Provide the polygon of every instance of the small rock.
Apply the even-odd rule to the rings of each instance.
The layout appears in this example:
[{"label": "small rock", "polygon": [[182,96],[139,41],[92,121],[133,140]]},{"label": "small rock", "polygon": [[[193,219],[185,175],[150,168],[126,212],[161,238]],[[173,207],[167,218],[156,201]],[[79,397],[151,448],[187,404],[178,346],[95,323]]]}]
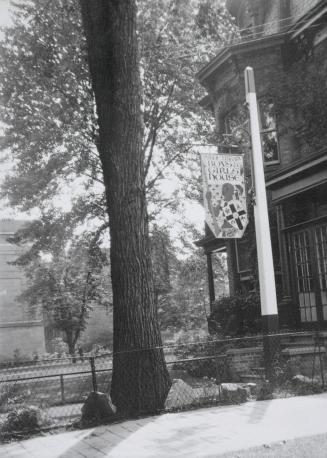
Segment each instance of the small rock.
[{"label": "small rock", "polygon": [[220,400],[220,387],[215,384],[211,384],[213,385],[202,386],[194,390],[195,397],[200,401],[207,401],[216,400],[216,401]]},{"label": "small rock", "polygon": [[309,377],[299,374],[292,377],[292,382],[296,384],[301,383],[301,384],[306,383],[312,383],[312,381]]},{"label": "small rock", "polygon": [[167,397],[165,405],[166,409],[176,408],[188,406],[194,403],[195,399],[195,395],[193,390],[191,386],[190,386],[181,379],[173,379],[171,388]]},{"label": "small rock", "polygon": [[255,396],[257,393],[257,384],[252,382],[248,382],[250,383],[246,383],[244,386],[250,396]]},{"label": "small rock", "polygon": [[86,422],[94,420],[108,420],[114,417],[116,412],[116,408],[108,395],[100,392],[91,392],[88,396],[82,408],[82,422]]},{"label": "small rock", "polygon": [[247,390],[242,384],[230,383],[222,383],[221,386],[221,399],[223,402],[232,403],[238,403],[245,402],[247,399]]}]

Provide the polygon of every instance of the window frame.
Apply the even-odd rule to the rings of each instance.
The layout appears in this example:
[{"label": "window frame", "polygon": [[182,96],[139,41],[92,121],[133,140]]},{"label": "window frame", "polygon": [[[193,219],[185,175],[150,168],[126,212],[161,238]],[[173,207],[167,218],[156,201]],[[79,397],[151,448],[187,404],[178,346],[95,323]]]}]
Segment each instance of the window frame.
[{"label": "window frame", "polygon": [[[261,143],[262,149],[264,167],[265,166],[277,165],[280,164],[280,153],[279,140],[277,122],[276,116],[274,108],[274,103],[271,101],[262,98],[258,99],[258,103],[259,123]],[[271,133],[276,133],[277,155],[277,159],[269,160],[266,159],[266,155],[264,149],[263,135]],[[269,127],[265,128],[264,129],[262,121],[263,115],[263,102],[268,103],[266,104],[272,105],[271,113],[274,121],[275,126],[273,128]]]}]

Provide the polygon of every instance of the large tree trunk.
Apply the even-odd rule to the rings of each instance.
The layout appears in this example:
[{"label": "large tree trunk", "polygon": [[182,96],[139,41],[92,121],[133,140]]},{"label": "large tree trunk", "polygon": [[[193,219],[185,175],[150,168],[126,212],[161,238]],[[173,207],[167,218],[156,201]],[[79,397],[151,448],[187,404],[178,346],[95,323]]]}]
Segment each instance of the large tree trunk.
[{"label": "large tree trunk", "polygon": [[114,352],[111,397],[121,414],[136,414],[156,411],[163,408],[170,386],[170,379],[165,363],[156,312],[153,276],[149,248],[144,179],[144,155],[142,150],[143,124],[141,109],[141,88],[136,30],[136,8],[134,0],[80,0],[83,21],[86,34],[91,75],[96,101],[99,124],[99,148],[102,164],[110,223],[111,249],[111,270],[113,294],[114,322]]}]

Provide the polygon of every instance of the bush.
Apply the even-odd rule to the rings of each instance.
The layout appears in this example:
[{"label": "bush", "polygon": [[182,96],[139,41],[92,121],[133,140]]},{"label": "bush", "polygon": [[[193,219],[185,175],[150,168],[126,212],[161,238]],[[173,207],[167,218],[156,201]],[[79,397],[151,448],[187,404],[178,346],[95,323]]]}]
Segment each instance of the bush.
[{"label": "bush", "polygon": [[11,433],[38,430],[42,428],[50,425],[50,420],[48,416],[40,409],[34,406],[27,406],[23,407],[17,408],[8,413],[6,418],[1,426],[1,432]]},{"label": "bush", "polygon": [[215,341],[210,337],[205,341],[194,342],[193,344],[189,343],[185,345],[180,345],[174,352],[178,359],[188,360],[185,362],[176,362],[173,367],[174,369],[185,370],[190,375],[197,378],[213,378],[219,382],[227,380],[229,376],[229,370],[226,358],[224,356],[228,347],[224,342],[222,343]]},{"label": "bush", "polygon": [[229,297],[221,297],[212,304],[212,312],[209,318],[211,333],[220,334],[224,336],[243,336],[251,334],[255,334],[261,331],[261,314],[260,297],[259,293],[255,291],[244,293],[238,293]]},{"label": "bush", "polygon": [[53,347],[53,352],[56,353],[59,358],[64,357],[65,357],[69,354],[68,347],[68,346],[61,337],[57,337],[53,339],[52,339],[51,343]]},{"label": "bush", "polygon": [[104,354],[108,354],[109,350],[102,346],[103,345],[97,344],[93,344],[90,352],[90,356],[99,356]]},{"label": "bush", "polygon": [[20,349],[18,348],[16,348],[13,353],[13,359],[16,364],[21,362],[22,360],[23,362],[23,359],[21,355]]},{"label": "bush", "polygon": [[0,385],[0,411],[2,411],[3,406],[7,404],[16,395],[18,391],[18,388],[16,384],[4,384]]}]

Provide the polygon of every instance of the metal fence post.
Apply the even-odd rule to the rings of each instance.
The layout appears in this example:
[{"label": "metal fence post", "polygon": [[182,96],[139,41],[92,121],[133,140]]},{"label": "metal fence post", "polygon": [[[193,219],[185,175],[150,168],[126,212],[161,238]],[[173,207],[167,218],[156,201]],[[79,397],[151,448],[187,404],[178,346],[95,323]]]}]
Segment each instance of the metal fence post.
[{"label": "metal fence post", "polygon": [[98,391],[97,386],[96,372],[95,367],[95,359],[92,355],[92,357],[90,357],[90,364],[91,368],[92,378],[93,391],[96,392]]},{"label": "metal fence post", "polygon": [[65,402],[64,384],[64,375],[62,374],[60,374],[60,380],[61,396],[61,401],[63,405]]}]

